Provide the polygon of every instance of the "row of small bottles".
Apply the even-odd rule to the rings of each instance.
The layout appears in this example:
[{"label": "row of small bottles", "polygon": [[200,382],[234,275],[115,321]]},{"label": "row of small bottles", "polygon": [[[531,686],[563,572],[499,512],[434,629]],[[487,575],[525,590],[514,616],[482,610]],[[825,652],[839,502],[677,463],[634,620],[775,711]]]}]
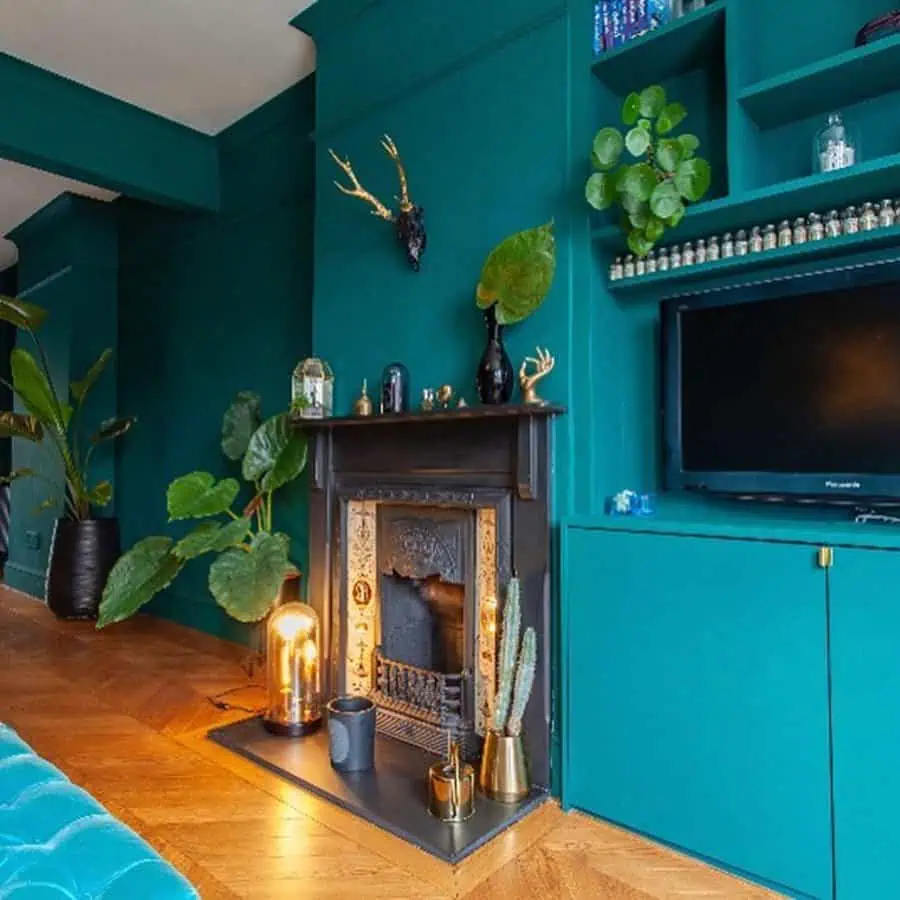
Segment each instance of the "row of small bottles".
[{"label": "row of small bottles", "polygon": [[716,236],[649,252],[645,258],[636,258],[630,254],[623,259],[618,256],[610,266],[609,276],[612,281],[659,272],[756,253],[893,226],[900,215],[900,199],[893,201],[886,199],[880,203],[866,202],[859,211],[854,205],[848,207],[841,213],[833,209],[825,215],[812,213],[807,217],[798,217],[792,222],[784,220],[778,225],[755,226],[748,232],[742,229],[733,234],[729,232],[720,237]]}]

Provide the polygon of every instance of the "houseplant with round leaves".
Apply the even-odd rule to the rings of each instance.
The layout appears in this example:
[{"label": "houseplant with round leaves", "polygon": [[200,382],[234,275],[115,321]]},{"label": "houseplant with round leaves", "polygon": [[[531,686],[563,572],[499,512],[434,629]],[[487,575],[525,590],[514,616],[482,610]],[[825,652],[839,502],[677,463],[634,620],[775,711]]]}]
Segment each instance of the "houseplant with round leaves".
[{"label": "houseplant with round leaves", "polygon": [[657,84],[640,91],[629,94],[623,103],[622,118],[626,131],[613,127],[602,128],[593,139],[591,161],[594,171],[587,180],[585,190],[586,201],[597,211],[620,205],[623,213],[621,223],[630,249],[636,256],[645,257],[668,229],[677,227],[685,215],[687,204],[700,201],[711,185],[711,168],[707,161],[697,156],[701,141],[692,133],[674,134],[675,130],[687,116],[687,109],[679,102],[669,102],[664,89]]},{"label": "houseplant with round leaves", "polygon": [[217,603],[234,619],[247,623],[263,620],[276,602],[284,580],[298,573],[289,560],[289,537],[273,528],[273,494],[304,472],[307,456],[306,438],[292,424],[287,411],[263,420],[259,395],[244,391],[237,395],[223,418],[221,448],[228,460],[240,462],[242,478],[253,488],[253,499],[237,512],[234,508],[241,483],[233,477],[218,479],[207,471],[195,471],[175,479],[168,487],[166,499],[169,521],[196,520],[194,528],[177,541],[171,536],[145,537],[124,554],[110,573],[100,606],[98,629],[130,617],[172,582],[190,560],[212,553],[216,556],[209,569],[208,586]]},{"label": "houseplant with round leaves", "polygon": [[57,484],[52,476],[32,468],[16,468],[0,480],[4,485],[28,477],[46,481],[51,495],[41,508],[62,507],[62,515],[55,521],[49,557],[45,596],[50,609],[61,618],[92,618],[96,613],[105,579],[119,554],[119,528],[117,518],[96,515],[112,501],[112,483],[92,480],[90,470],[93,455],[101,446],[125,435],[136,421],[133,417],[111,418],[101,423],[85,442],[80,425],[85,402],[112,357],[112,349],[105,349],[82,377],[60,391],[52,380],[48,358],[38,334],[49,313],[45,309],[20,299],[0,295],[0,318],[28,336],[34,352],[19,343],[9,354],[12,383],[2,382],[18,400],[22,411],[0,411],[0,437],[24,440],[47,448],[60,459],[62,482]]},{"label": "houseplant with round leaves", "polygon": [[544,225],[513,234],[496,246],[486,259],[476,289],[476,304],[483,312],[488,331],[487,345],[479,363],[476,381],[480,400],[486,404],[507,403],[511,397],[515,374],[502,342],[503,327],[522,321],[538,309],[550,291],[556,269],[556,245],[552,230],[553,222]]}]

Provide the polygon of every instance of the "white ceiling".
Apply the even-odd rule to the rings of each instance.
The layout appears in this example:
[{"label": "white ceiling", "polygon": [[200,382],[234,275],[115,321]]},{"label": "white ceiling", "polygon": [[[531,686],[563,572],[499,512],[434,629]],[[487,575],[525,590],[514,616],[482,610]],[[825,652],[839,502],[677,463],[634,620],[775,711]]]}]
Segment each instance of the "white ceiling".
[{"label": "white ceiling", "polygon": [[[0,0],[0,50],[208,134],[218,133],[315,69],[315,49],[309,38],[289,25],[291,18],[311,4],[312,0]],[[115,194],[5,161],[0,161],[0,235],[9,231],[63,191],[69,190],[108,200]],[[0,269],[11,264],[10,246],[0,246]]]}]

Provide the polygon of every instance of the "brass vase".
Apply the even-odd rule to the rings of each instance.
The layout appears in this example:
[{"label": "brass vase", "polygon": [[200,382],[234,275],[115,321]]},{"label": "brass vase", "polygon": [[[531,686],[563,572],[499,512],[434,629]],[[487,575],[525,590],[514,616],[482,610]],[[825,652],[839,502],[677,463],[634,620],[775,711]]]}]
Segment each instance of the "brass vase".
[{"label": "brass vase", "polygon": [[486,735],[480,769],[479,786],[482,792],[491,799],[505,803],[516,803],[526,798],[530,790],[526,759],[521,735],[507,736],[491,730]]}]

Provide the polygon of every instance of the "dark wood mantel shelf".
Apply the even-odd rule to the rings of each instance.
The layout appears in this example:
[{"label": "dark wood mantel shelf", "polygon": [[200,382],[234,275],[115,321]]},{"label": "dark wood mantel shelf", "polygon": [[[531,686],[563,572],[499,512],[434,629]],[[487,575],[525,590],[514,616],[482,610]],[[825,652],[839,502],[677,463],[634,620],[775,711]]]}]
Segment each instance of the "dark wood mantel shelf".
[{"label": "dark wood mantel shelf", "polygon": [[549,403],[544,406],[515,404],[475,406],[459,408],[441,409],[428,412],[418,410],[400,414],[373,415],[368,417],[352,416],[341,416],[322,419],[304,419],[295,415],[293,421],[294,425],[315,429],[328,429],[349,426],[397,425],[411,423],[467,421],[517,417],[553,417],[566,413],[566,407]]}]

